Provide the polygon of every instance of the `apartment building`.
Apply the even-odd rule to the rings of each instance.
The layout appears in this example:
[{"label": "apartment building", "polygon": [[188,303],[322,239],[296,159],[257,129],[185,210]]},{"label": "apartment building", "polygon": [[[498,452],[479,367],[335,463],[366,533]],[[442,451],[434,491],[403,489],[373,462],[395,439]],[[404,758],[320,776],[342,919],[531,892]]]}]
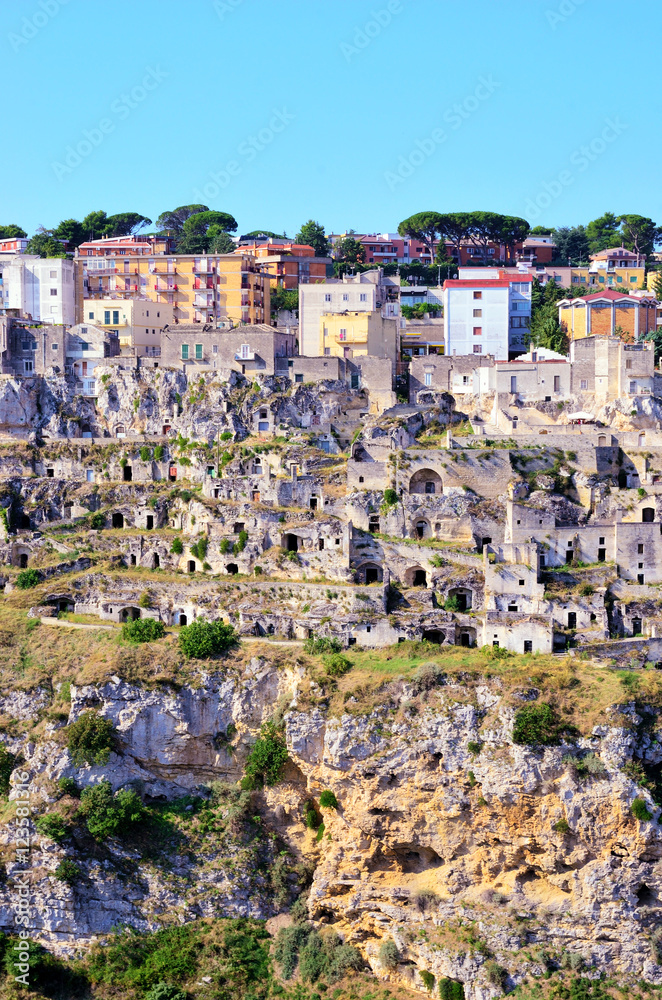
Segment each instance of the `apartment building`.
[{"label": "apartment building", "polygon": [[320,321],[323,314],[350,312],[369,312],[380,311],[384,318],[399,318],[399,278],[385,276],[381,268],[352,275],[345,275],[341,278],[328,280],[322,283],[305,283],[299,285],[299,353],[309,356],[317,356],[320,352]]},{"label": "apartment building", "polygon": [[0,314],[55,325],[71,325],[75,320],[75,298],[74,265],[72,261],[62,258],[41,258],[36,255],[17,254],[0,258]]},{"label": "apartment building", "polygon": [[270,279],[250,253],[179,255],[156,251],[168,244],[165,240],[160,244],[132,237],[128,238],[111,238],[89,242],[80,246],[74,263],[76,267],[77,319],[83,320],[83,304],[86,300],[111,298],[120,299],[141,298],[173,307],[174,323],[209,323],[215,326],[230,327],[244,323],[252,324],[268,321],[270,317]]},{"label": "apartment building", "polygon": [[291,290],[297,288],[299,284],[314,282],[322,282],[333,275],[333,258],[316,256],[314,248],[308,245],[291,243],[291,241],[269,238],[264,240],[242,245],[235,253],[249,253],[259,262],[261,269],[269,275],[272,285]]},{"label": "apartment building", "polygon": [[97,381],[94,374],[96,366],[110,358],[118,356],[120,352],[119,339],[116,333],[95,325],[84,323],[72,326],[65,334],[65,374],[76,376],[76,388],[84,396],[94,397],[98,395]]},{"label": "apartment building", "polygon": [[490,354],[498,360],[512,359],[523,352],[531,315],[531,275],[517,274],[512,276],[500,271],[498,278],[470,278],[450,279],[444,282],[443,290],[444,328],[445,353],[449,355]]},{"label": "apartment building", "polygon": [[387,358],[394,364],[399,355],[398,335],[399,331],[398,319],[384,317],[379,309],[368,312],[364,311],[350,311],[339,313],[323,313],[320,319],[320,335],[318,355],[351,358],[368,355],[377,358]]},{"label": "apartment building", "polygon": [[83,305],[83,321],[92,324],[117,336],[122,353],[128,352],[146,356],[159,357],[161,352],[161,333],[166,326],[174,325],[174,306],[167,303],[155,303],[148,299],[128,299],[107,298],[103,299],[85,299]]},{"label": "apartment building", "polygon": [[656,328],[657,301],[654,296],[646,293],[628,295],[611,289],[572,299],[568,298],[558,301],[559,323],[564,327],[570,340],[588,337],[592,335],[614,336],[618,327],[626,339],[636,342],[646,334]]},{"label": "apartment building", "polygon": [[[295,336],[265,324],[243,326],[237,329],[221,329],[195,324],[178,324],[162,334],[162,351],[160,365],[171,367],[180,367],[190,374],[195,367],[228,371],[233,370],[248,376],[258,372],[264,375],[276,374],[277,359],[288,359],[295,355]],[[278,373],[287,374],[288,370],[283,371],[281,366]]]},{"label": "apartment building", "polygon": [[0,255],[5,254],[20,254],[25,253],[29,240],[26,238],[20,238],[14,237],[0,240]]}]

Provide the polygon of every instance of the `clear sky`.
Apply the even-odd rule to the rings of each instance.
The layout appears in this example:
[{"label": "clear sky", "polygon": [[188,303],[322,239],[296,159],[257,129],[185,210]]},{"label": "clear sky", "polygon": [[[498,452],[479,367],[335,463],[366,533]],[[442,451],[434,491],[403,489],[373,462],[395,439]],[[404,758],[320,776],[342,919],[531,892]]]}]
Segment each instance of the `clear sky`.
[{"label": "clear sky", "polygon": [[659,42],[662,25],[662,0],[510,0],[176,0],[10,0],[0,3],[0,47],[5,82],[2,118],[3,147],[0,223],[16,222],[29,231],[95,210],[136,211],[155,219],[162,211],[195,201],[234,214],[241,233],[261,227],[293,235],[304,220],[314,217],[330,231],[393,231],[402,218],[417,211],[489,210],[522,216],[547,226],[586,222],[607,210],[645,214],[662,224],[662,144]]}]

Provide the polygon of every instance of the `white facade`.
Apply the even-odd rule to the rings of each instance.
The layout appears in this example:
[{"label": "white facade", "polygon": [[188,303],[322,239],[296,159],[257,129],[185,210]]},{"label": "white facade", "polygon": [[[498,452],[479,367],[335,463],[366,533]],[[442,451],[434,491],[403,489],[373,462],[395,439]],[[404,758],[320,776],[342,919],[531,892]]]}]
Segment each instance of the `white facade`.
[{"label": "white facade", "polygon": [[389,290],[399,289],[398,279],[384,278],[380,268],[341,279],[333,279],[320,283],[299,284],[299,354],[310,357],[319,356],[320,320],[324,313],[363,312],[380,311],[384,318],[394,318],[399,316],[399,304],[397,300],[389,301]]},{"label": "white facade", "polygon": [[0,313],[5,314],[9,311],[15,311],[18,317],[56,325],[73,325],[75,317],[75,290],[73,261],[63,258],[41,258],[35,255],[22,254],[0,259]]},{"label": "white facade", "polygon": [[525,276],[517,276],[518,280],[503,278],[488,279],[480,278],[452,280],[445,282],[443,296],[445,353],[451,355],[490,354],[497,360],[506,360],[523,352],[530,323],[531,311],[531,279],[525,280]]}]

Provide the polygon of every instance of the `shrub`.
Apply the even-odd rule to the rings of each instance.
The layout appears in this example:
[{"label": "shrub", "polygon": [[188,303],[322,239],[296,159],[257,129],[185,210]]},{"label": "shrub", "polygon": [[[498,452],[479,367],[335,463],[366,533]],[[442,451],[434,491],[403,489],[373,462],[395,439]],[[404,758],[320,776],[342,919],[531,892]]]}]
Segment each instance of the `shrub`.
[{"label": "shrub", "polygon": [[400,953],[394,941],[390,938],[383,941],[379,949],[379,960],[382,966],[392,970],[396,968],[400,958]]},{"label": "shrub", "polygon": [[559,742],[558,725],[555,713],[552,707],[546,703],[525,705],[516,712],[513,729],[513,743],[533,746],[538,745],[551,745]]},{"label": "shrub", "polygon": [[292,978],[298,963],[299,950],[306,942],[310,932],[306,925],[295,924],[289,927],[282,928],[277,932],[274,948],[274,958],[280,967],[282,976],[286,980]]},{"label": "shrub", "polygon": [[248,538],[248,533],[244,530],[239,532],[237,543],[236,541],[233,546],[233,553],[237,554],[245,549]]},{"label": "shrub", "polygon": [[384,506],[395,506],[398,502],[398,496],[396,490],[392,488],[386,488],[384,491]]},{"label": "shrub", "polygon": [[238,636],[233,626],[220,620],[208,622],[201,619],[197,619],[189,625],[185,626],[180,630],[179,639],[179,648],[187,658],[203,659],[224,652],[238,641]]},{"label": "shrub", "polygon": [[36,818],[35,825],[41,834],[48,837],[57,843],[61,843],[65,839],[68,834],[68,828],[64,817],[58,813],[48,813],[44,815]]},{"label": "shrub", "polygon": [[233,433],[229,431],[224,431],[220,436],[221,441],[225,441],[229,440],[233,437]]},{"label": "shrub", "polygon": [[164,450],[165,450],[163,445],[157,445],[154,450],[154,454],[153,456],[155,461],[161,461],[164,456]]},{"label": "shrub", "polygon": [[323,637],[316,638],[310,637],[304,643],[304,651],[313,655],[317,655],[325,653],[339,653],[343,647],[339,639]]},{"label": "shrub", "polygon": [[444,605],[444,610],[451,612],[459,612],[459,603],[458,599],[456,595],[452,595],[447,597]]},{"label": "shrub", "polygon": [[10,781],[11,775],[16,765],[16,756],[8,751],[1,743],[0,745],[0,794],[7,797],[10,787]]},{"label": "shrub", "polygon": [[468,741],[467,746],[467,750],[472,756],[476,756],[480,754],[483,744],[482,742],[474,741]]},{"label": "shrub", "polygon": [[178,535],[173,539],[171,549],[171,553],[179,555],[182,554],[184,549],[182,540]]},{"label": "shrub", "polygon": [[150,592],[147,589],[140,594],[138,602],[138,606],[141,608],[150,608],[152,605],[152,600]]},{"label": "shrub", "polygon": [[444,672],[440,665],[432,661],[421,664],[413,675],[414,686],[418,692],[428,691],[443,683],[445,676]]},{"label": "shrub", "polygon": [[318,813],[312,800],[308,800],[304,805],[305,824],[307,828],[317,830],[321,823],[321,818]]},{"label": "shrub", "polygon": [[124,835],[133,826],[144,818],[145,810],[139,798],[134,790],[122,790],[113,795],[110,782],[103,781],[98,784],[84,789],[81,794],[81,804],[76,816],[84,819],[89,833],[97,840],[104,840],[107,836]]},{"label": "shrub", "polygon": [[31,568],[23,570],[17,575],[16,582],[16,586],[22,590],[34,588],[40,583],[41,578],[37,570]]},{"label": "shrub", "polygon": [[114,746],[114,729],[112,721],[103,717],[94,711],[89,710],[82,713],[78,719],[67,727],[67,744],[72,761],[78,767],[88,764],[107,764],[110,753]]},{"label": "shrub", "polygon": [[631,812],[634,817],[641,822],[645,822],[652,819],[652,815],[648,810],[645,801],[637,796],[631,804]]},{"label": "shrub", "polygon": [[267,722],[262,725],[259,737],[251,749],[246,762],[244,786],[250,788],[258,787],[262,784],[271,785],[277,784],[281,777],[282,771],[288,758],[288,753],[282,729],[273,722]]},{"label": "shrub", "polygon": [[140,459],[144,462],[151,460],[152,456],[152,449],[145,445],[140,448]]},{"label": "shrub", "polygon": [[417,908],[421,912],[425,912],[428,906],[436,905],[439,901],[439,896],[434,891],[428,890],[423,890],[414,896],[414,902]]},{"label": "shrub", "polygon": [[319,801],[322,808],[329,808],[338,809],[338,801],[333,791],[326,789],[321,792]]},{"label": "shrub", "polygon": [[58,789],[64,794],[73,797],[78,797],[80,793],[80,790],[74,779],[62,776],[58,781]]},{"label": "shrub", "polygon": [[165,636],[165,626],[162,621],[152,618],[142,618],[125,622],[122,628],[122,638],[134,643],[139,643],[155,641]]},{"label": "shrub", "polygon": [[553,824],[553,828],[556,832],[564,835],[570,833],[570,827],[566,819],[562,818]]},{"label": "shrub", "polygon": [[339,653],[323,656],[323,662],[325,666],[327,674],[331,676],[341,676],[348,672],[352,667],[352,662],[346,657]]},{"label": "shrub", "polygon": [[100,530],[105,527],[106,519],[104,514],[98,511],[91,515],[89,523],[91,528],[96,530]]},{"label": "shrub", "polygon": [[161,981],[145,994],[144,1000],[186,1000],[186,994],[180,990],[177,986]]},{"label": "shrub", "polygon": [[594,594],[595,590],[594,586],[589,583],[585,583],[580,586],[579,591],[580,596],[590,596]]},{"label": "shrub", "polygon": [[442,978],[439,983],[439,990],[440,1000],[464,1000],[464,987],[462,983],[448,978]]},{"label": "shrub", "polygon": [[491,985],[499,988],[503,988],[507,975],[507,970],[493,960],[488,960],[483,967],[488,981]]},{"label": "shrub", "polygon": [[436,981],[435,976],[431,972],[424,970],[419,970],[419,974],[424,985],[429,992],[432,992]]},{"label": "shrub", "polygon": [[201,561],[204,561],[208,547],[208,540],[206,536],[202,536],[195,543],[190,546],[190,551],[193,556]]},{"label": "shrub", "polygon": [[223,538],[220,543],[219,548],[221,554],[226,554],[230,550],[231,546],[229,539]]},{"label": "shrub", "polygon": [[68,884],[72,885],[79,881],[81,876],[81,870],[77,864],[69,859],[64,858],[57,866],[54,873],[55,878]]}]

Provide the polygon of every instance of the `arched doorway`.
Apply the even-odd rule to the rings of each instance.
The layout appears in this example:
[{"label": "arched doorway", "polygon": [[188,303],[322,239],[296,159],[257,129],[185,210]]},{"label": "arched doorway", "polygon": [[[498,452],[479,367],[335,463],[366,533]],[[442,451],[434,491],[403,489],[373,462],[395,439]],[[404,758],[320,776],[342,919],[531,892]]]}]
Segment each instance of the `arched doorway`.
[{"label": "arched doorway", "polygon": [[357,582],[362,582],[367,585],[383,581],[383,571],[382,567],[374,563],[367,563],[357,568]]},{"label": "arched doorway", "polygon": [[124,528],[124,518],[122,512],[113,512],[112,517],[112,528]]},{"label": "arched doorway", "polygon": [[21,553],[19,556],[19,568],[27,568],[28,564],[28,553]]},{"label": "arched doorway", "polygon": [[456,610],[460,612],[464,612],[468,610],[472,607],[472,591],[467,588],[451,588],[448,592],[448,598],[453,599],[456,606]]},{"label": "arched doorway", "polygon": [[175,623],[182,627],[187,625],[188,621],[187,616],[184,612],[176,612],[174,616],[175,619]]},{"label": "arched doorway", "polygon": [[292,533],[288,533],[283,536],[282,548],[283,548],[287,551],[297,552],[299,549],[299,544],[300,540],[298,536]]},{"label": "arched doorway", "polygon": [[423,539],[431,537],[431,528],[429,522],[425,519],[419,518],[414,521],[413,529],[414,531],[414,537],[418,539]]},{"label": "arched doorway", "polygon": [[422,639],[426,641],[438,644],[442,644],[445,639],[445,634],[443,631],[436,629],[423,630]]},{"label": "arched doorway", "polygon": [[473,648],[476,644],[476,630],[471,628],[466,628],[458,632],[456,640],[456,644],[465,647]]},{"label": "arched doorway", "polygon": [[237,564],[231,563],[226,566],[226,570],[228,574],[232,575],[236,575],[238,572],[238,568]]},{"label": "arched doorway", "polygon": [[411,477],[409,485],[409,494],[415,494],[440,495],[443,491],[443,485],[440,475],[432,469],[426,469],[419,470]]},{"label": "arched doorway", "polygon": [[191,573],[195,573],[196,569],[196,565],[194,560],[189,560],[188,563],[188,572]]},{"label": "arched doorway", "polygon": [[655,508],[647,507],[642,509],[642,522],[646,523],[650,523],[654,522],[655,518]]},{"label": "arched doorway", "polygon": [[121,610],[120,615],[120,621],[125,622],[140,619],[141,615],[140,608],[134,607],[126,607]]},{"label": "arched doorway", "polygon": [[425,570],[421,567],[415,566],[417,567],[409,567],[405,573],[405,582],[407,586],[414,587],[422,586],[427,587],[427,575]]}]

